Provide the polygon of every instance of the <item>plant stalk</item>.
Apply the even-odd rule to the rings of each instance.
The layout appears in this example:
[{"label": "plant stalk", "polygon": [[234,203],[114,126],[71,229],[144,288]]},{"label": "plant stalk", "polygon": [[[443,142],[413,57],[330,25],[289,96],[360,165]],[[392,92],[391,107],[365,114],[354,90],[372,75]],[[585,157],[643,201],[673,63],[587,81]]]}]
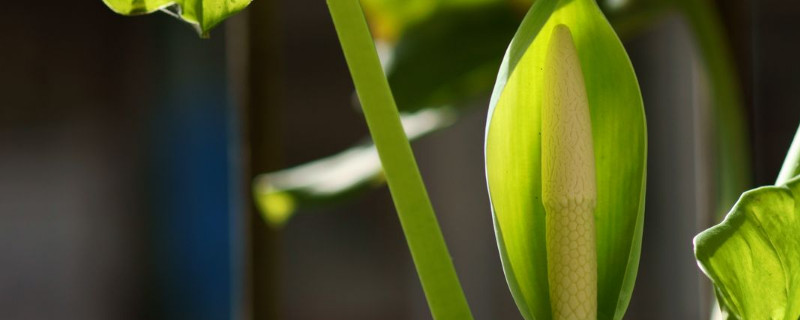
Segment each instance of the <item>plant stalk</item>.
[{"label": "plant stalk", "polygon": [[432,314],[435,319],[473,319],[463,292],[420,174],[409,142],[404,132],[396,105],[381,65],[361,7],[358,0],[327,0],[329,9],[372,137],[378,152],[401,225]]}]

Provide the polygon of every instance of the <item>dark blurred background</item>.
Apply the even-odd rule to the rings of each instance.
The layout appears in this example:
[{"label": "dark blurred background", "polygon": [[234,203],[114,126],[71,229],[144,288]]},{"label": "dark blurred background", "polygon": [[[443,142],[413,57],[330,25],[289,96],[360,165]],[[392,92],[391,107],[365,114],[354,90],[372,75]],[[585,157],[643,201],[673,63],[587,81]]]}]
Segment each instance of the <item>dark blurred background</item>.
[{"label": "dark blurred background", "polygon": [[[249,183],[255,174],[300,164],[344,150],[367,135],[365,123],[353,104],[353,89],[324,0],[255,0],[251,7],[213,31],[210,39],[199,39],[191,28],[162,13],[134,18],[115,15],[99,0],[85,1],[11,1],[0,12],[0,245],[0,319],[426,319],[430,316],[387,190],[385,186],[330,205],[302,209],[281,229],[268,228],[253,209]],[[639,77],[648,118],[649,146],[647,205],[641,265],[628,319],[707,319],[710,301],[707,282],[694,263],[690,238],[708,226],[713,169],[707,165],[712,146],[706,129],[708,88],[693,41],[682,16],[671,13],[623,40]],[[468,299],[477,319],[520,319],[502,274],[492,228],[483,168],[483,139],[487,96],[469,103],[474,106],[453,127],[428,135],[413,146]],[[773,183],[800,119],[800,41],[800,4],[778,0],[716,1],[739,73],[751,136],[754,186]]]}]

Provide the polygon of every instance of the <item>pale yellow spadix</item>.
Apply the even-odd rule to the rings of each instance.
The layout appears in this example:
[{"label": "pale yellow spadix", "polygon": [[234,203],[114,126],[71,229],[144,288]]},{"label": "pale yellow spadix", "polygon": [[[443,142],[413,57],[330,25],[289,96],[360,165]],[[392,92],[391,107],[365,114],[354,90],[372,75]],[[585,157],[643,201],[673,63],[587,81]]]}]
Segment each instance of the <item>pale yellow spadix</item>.
[{"label": "pale yellow spadix", "polygon": [[595,168],[590,113],[582,70],[570,30],[564,25],[556,25],[552,32],[544,63],[544,85],[542,95],[541,121],[542,183],[542,197],[546,215],[546,245],[548,264],[549,291],[553,318],[558,320],[567,319],[587,320],[597,318],[597,262],[594,211],[597,198]]}]

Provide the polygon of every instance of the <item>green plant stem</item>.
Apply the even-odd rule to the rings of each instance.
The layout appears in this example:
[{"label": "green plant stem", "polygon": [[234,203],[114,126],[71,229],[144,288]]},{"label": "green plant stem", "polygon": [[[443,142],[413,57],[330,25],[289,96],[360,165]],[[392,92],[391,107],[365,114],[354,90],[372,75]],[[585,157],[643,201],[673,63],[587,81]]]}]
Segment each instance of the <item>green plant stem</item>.
[{"label": "green plant stem", "polygon": [[787,181],[800,174],[800,126],[797,132],[790,147],[786,157],[780,171],[777,179],[775,185],[784,185]]},{"label": "green plant stem", "polygon": [[432,314],[437,319],[473,319],[457,276],[407,138],[402,127],[397,109],[386,78],[381,67],[374,44],[358,0],[328,0],[328,5],[371,135],[376,146],[404,233]]}]

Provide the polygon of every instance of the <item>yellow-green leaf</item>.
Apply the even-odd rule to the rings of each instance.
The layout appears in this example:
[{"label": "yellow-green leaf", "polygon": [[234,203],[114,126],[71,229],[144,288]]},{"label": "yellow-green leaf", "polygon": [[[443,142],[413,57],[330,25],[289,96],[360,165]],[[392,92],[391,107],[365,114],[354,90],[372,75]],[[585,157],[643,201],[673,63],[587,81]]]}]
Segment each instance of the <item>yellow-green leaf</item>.
[{"label": "yellow-green leaf", "polygon": [[721,307],[733,318],[744,319],[777,319],[796,320],[800,315],[800,240],[800,179],[796,178],[781,186],[770,186],[758,188],[744,193],[723,222],[699,234],[694,240],[696,258],[704,273],[713,281]]},{"label": "yellow-green leaf", "polygon": [[542,170],[541,119],[543,91],[552,79],[545,78],[545,56],[554,27],[562,23],[571,31],[583,75],[590,113],[596,175],[597,200],[594,214],[596,229],[597,269],[597,319],[621,319],[629,303],[637,270],[641,246],[646,168],[646,126],[642,100],[635,74],[621,42],[593,0],[539,0],[534,3],[513,39],[502,63],[491,101],[486,133],[486,171],[498,244],[508,283],[517,304],[526,319],[552,319],[549,291],[545,230],[545,210],[542,203]]},{"label": "yellow-green leaf", "polygon": [[211,29],[231,15],[245,8],[253,0],[102,0],[108,7],[117,13],[124,15],[135,15],[148,14],[158,10],[162,10],[173,15],[194,26],[202,37],[206,37]]}]

